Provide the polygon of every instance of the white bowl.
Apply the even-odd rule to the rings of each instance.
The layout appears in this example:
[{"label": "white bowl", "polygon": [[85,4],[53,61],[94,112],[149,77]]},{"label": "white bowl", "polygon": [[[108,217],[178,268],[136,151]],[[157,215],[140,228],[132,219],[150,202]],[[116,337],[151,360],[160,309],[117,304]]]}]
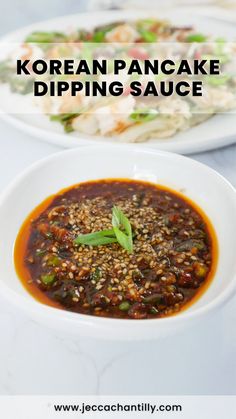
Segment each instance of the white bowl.
[{"label": "white bowl", "polygon": [[[19,176],[15,180],[0,197],[0,291],[3,296],[34,319],[50,327],[78,335],[111,339],[152,339],[174,333],[194,324],[199,320],[204,321],[204,316],[215,310],[224,303],[234,294],[236,287],[236,260],[235,256],[236,240],[236,191],[224,178],[211,169],[191,159],[170,153],[135,147],[113,146],[94,146],[75,149],[61,152],[40,161],[29,168]],[[14,242],[21,224],[33,208],[48,196],[57,192],[61,189],[86,180],[106,178],[123,178],[129,178],[147,180],[168,186],[175,190],[182,191],[188,197],[197,203],[209,217],[215,229],[219,245],[219,255],[216,273],[211,285],[199,300],[189,308],[175,316],[159,319],[142,320],[110,319],[78,314],[58,309],[44,305],[37,301],[25,290],[16,274],[13,261],[13,252]]]}]

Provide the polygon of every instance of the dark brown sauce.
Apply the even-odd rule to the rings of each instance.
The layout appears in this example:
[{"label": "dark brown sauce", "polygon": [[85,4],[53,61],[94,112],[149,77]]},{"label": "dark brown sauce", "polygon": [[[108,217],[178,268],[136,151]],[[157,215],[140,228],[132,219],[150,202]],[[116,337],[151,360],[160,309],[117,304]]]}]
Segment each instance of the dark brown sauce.
[{"label": "dark brown sauce", "polygon": [[[16,240],[14,252],[15,269],[24,286],[31,295],[43,304],[84,314],[120,318],[155,318],[173,315],[189,307],[205,292],[212,280],[216,269],[218,254],[217,240],[213,227],[205,214],[197,205],[181,194],[168,188],[142,181],[123,179],[106,179],[106,180],[86,182],[71,186],[46,199],[31,212],[22,225]],[[88,233],[88,219],[81,222],[82,218],[76,224],[69,224],[69,214],[80,214],[88,208],[97,224],[100,217],[109,217],[113,205],[118,202],[134,226],[139,225],[142,214],[145,224],[143,228],[135,227],[136,233],[134,240],[134,254],[129,256],[126,251],[117,244],[102,246],[91,249],[85,246],[81,247],[82,263],[75,259],[77,249],[73,248],[73,239],[78,234]],[[56,274],[56,279],[51,286],[46,286],[38,279],[44,274]],[[49,221],[49,214],[53,207],[66,207]],[[41,247],[45,252],[39,257],[36,251]],[[92,282],[98,268],[100,278]],[[92,259],[89,264],[85,257],[87,251]],[[52,266],[55,259],[59,266]],[[193,224],[188,226],[189,220],[193,220]],[[113,261],[117,257],[117,268]],[[124,261],[125,268],[119,268]],[[147,231],[145,240],[143,231]],[[104,260],[104,269],[100,263]],[[62,264],[70,263],[64,268]],[[94,231],[100,230],[97,225]],[[56,251],[51,251],[54,245]],[[116,281],[111,284],[111,279]],[[101,285],[101,289],[95,288]],[[116,287],[122,287],[121,291]],[[126,277],[128,282],[125,286]]]}]

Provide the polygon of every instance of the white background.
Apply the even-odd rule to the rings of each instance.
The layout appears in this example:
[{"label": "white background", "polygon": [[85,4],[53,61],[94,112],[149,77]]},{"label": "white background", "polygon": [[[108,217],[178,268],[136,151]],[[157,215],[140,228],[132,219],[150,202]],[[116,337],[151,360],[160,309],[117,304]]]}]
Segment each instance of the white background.
[{"label": "white background", "polygon": [[[0,394],[160,394],[236,394],[236,297],[215,315],[196,328],[181,335],[170,337],[160,341],[134,344],[105,342],[89,340],[71,339],[52,330],[48,330],[36,324],[0,299]],[[0,191],[24,168],[37,160],[60,149],[35,140],[0,122]],[[9,0],[4,3],[4,15],[3,11],[3,1],[1,1],[0,30],[2,34],[23,25],[65,13],[77,12],[94,3],[83,0],[43,0],[39,2],[26,0]],[[224,149],[192,156],[216,169],[236,186],[236,145]]]}]

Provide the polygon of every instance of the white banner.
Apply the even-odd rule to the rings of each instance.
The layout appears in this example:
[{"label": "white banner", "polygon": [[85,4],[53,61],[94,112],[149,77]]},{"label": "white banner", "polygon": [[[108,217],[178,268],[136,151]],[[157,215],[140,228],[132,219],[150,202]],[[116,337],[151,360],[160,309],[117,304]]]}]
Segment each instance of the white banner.
[{"label": "white banner", "polygon": [[127,418],[159,418],[168,419],[172,418],[185,419],[220,419],[224,418],[231,419],[235,419],[236,405],[236,396],[82,396],[0,396],[0,417],[4,419],[27,419],[82,418]]}]

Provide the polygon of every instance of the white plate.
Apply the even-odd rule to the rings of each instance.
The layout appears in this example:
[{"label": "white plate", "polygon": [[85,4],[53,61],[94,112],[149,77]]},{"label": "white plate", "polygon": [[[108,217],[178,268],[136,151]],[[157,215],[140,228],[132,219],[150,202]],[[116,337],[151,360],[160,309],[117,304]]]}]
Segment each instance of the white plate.
[{"label": "white plate", "polygon": [[[173,9],[169,12],[151,11],[107,11],[66,16],[43,22],[37,23],[21,29],[2,38],[3,42],[18,42],[23,39],[29,33],[36,30],[69,30],[77,28],[92,28],[98,25],[109,22],[119,20],[133,20],[142,17],[154,16],[168,18],[177,25],[194,25],[200,31],[217,36],[223,36],[230,40],[234,40],[235,36],[235,28],[233,23],[217,19],[203,16],[200,9],[191,10],[186,8],[181,10]],[[144,143],[145,147],[149,147],[186,154],[209,150],[231,144],[236,142],[236,126],[234,113],[215,116],[203,123],[184,132],[181,132],[169,139],[154,139]],[[9,115],[0,113],[1,118],[13,125],[22,131],[26,132],[39,139],[64,147],[74,147],[83,145],[114,142],[114,140],[102,137],[92,137],[84,134],[74,133],[68,135],[64,133],[62,128],[59,124],[52,122],[45,115],[31,115],[27,114]]]}]

